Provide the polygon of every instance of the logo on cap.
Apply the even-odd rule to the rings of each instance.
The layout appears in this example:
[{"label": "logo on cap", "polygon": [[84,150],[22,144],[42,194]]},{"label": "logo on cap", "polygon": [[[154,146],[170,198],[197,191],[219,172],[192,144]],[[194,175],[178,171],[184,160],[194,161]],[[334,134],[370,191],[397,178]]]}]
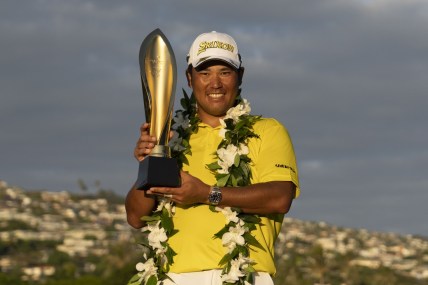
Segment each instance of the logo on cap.
[{"label": "logo on cap", "polygon": [[230,44],[219,41],[214,41],[206,42],[208,41],[204,41],[199,44],[199,48],[197,54],[198,55],[204,52],[208,49],[213,48],[218,48],[223,49],[227,51],[232,52],[234,51],[234,46]]}]

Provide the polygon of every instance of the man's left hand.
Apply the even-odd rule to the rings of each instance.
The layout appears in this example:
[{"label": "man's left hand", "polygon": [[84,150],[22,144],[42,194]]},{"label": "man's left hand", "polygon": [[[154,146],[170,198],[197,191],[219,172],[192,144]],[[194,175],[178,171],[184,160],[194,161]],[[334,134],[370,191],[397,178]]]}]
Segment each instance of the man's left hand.
[{"label": "man's left hand", "polygon": [[208,203],[208,197],[210,189],[210,186],[206,184],[199,179],[187,173],[188,172],[181,171],[181,186],[177,188],[159,187],[153,187],[149,189],[146,193],[151,195],[155,195],[168,198],[177,203],[178,204],[188,205],[200,203]]}]

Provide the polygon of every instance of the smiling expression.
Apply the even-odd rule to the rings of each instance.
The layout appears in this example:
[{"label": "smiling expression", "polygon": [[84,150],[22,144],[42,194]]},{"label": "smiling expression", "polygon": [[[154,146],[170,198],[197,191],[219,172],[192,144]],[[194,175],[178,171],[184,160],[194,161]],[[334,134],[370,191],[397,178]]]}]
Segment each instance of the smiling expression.
[{"label": "smiling expression", "polygon": [[243,72],[243,68],[237,70],[221,61],[211,61],[205,63],[196,69],[192,67],[191,71],[186,73],[189,85],[193,90],[194,95],[198,105],[198,114],[200,119],[205,123],[214,127],[219,125],[219,119],[225,116],[228,109],[233,106],[241,83]]}]

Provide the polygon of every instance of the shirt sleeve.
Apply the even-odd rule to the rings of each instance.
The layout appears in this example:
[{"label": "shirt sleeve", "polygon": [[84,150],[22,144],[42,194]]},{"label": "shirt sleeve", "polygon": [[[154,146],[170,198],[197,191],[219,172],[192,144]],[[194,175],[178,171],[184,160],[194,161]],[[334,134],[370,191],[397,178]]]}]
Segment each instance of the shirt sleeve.
[{"label": "shirt sleeve", "polygon": [[292,181],[296,186],[296,198],[300,193],[300,189],[299,185],[297,164],[292,142],[288,132],[284,126],[275,119],[263,119],[254,126],[255,132],[259,135],[259,139],[255,139],[250,142],[250,147],[254,148],[254,152],[251,154],[251,158],[254,164],[252,169],[253,183],[260,183],[274,181]]}]

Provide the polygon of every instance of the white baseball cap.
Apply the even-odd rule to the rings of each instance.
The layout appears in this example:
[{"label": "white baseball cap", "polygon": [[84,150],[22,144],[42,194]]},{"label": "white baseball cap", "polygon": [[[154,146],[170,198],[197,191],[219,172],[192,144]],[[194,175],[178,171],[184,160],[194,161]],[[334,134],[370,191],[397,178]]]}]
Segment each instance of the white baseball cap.
[{"label": "white baseball cap", "polygon": [[187,58],[188,65],[192,65],[195,69],[196,68],[203,63],[210,60],[215,60],[215,59],[223,61],[238,69],[240,68],[242,62],[239,54],[237,45],[235,41],[232,37],[227,34],[223,33],[218,33],[213,31],[209,33],[204,33],[198,36],[193,43],[190,48]]}]

